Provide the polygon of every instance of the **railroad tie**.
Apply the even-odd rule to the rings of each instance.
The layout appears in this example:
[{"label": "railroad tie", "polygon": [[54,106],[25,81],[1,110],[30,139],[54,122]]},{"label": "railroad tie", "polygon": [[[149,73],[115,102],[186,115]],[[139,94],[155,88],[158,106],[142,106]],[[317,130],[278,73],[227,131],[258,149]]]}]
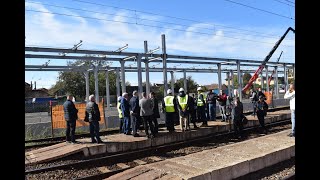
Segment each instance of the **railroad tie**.
[{"label": "railroad tie", "polygon": [[111,172],[111,170],[106,167],[98,167],[98,170],[103,173]]},{"label": "railroad tie", "polygon": [[148,158],[157,162],[160,161],[162,161],[162,159],[158,157],[154,156],[150,156],[152,157],[148,157]]},{"label": "railroad tie", "polygon": [[117,163],[117,166],[121,168],[121,169],[125,169],[131,167],[123,163]]},{"label": "railroad tie", "polygon": [[134,162],[140,165],[148,164],[147,163],[147,162],[140,160],[134,160]]}]

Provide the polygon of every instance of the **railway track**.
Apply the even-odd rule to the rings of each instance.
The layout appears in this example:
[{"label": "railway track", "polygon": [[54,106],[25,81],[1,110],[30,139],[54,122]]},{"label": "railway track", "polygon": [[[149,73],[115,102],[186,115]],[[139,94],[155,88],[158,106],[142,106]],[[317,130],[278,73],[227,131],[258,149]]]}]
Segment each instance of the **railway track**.
[{"label": "railway track", "polygon": [[[47,177],[52,175],[52,179],[66,178],[64,177],[54,177],[59,173],[67,175],[74,174],[82,174],[72,176],[73,179],[102,179],[142,164],[146,164],[164,160],[165,159],[202,151],[203,150],[225,145],[261,136],[261,134],[257,132],[258,128],[256,127],[251,127],[243,129],[247,136],[245,139],[233,139],[233,131],[224,133],[214,134],[209,136],[197,138],[186,142],[178,142],[155,147],[146,148],[146,149],[132,151],[119,154],[110,155],[83,160],[76,162],[29,170],[25,171],[26,176],[30,179],[41,179],[41,177]],[[274,133],[284,129],[289,129],[290,119],[281,121],[268,124],[266,125],[270,127],[269,133]],[[195,148],[192,149],[193,145]]]}]

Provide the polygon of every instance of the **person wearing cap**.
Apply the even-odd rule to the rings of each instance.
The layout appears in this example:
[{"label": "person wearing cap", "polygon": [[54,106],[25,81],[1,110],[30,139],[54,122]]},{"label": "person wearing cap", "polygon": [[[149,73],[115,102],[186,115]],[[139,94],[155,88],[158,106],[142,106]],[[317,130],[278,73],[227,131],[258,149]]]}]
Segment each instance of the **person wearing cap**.
[{"label": "person wearing cap", "polygon": [[202,88],[200,87],[197,88],[198,93],[197,104],[197,114],[198,118],[197,116],[198,121],[202,121],[203,122],[201,126],[199,127],[204,127],[208,126],[207,121],[205,110],[206,104],[206,94],[204,94]]},{"label": "person wearing cap", "polygon": [[295,137],[295,89],[294,84],[290,84],[290,86],[287,92],[285,93],[284,98],[286,99],[290,99],[290,104],[291,116],[292,128],[292,132],[287,136],[291,137]]},{"label": "person wearing cap", "polygon": [[119,133],[123,133],[123,119],[124,121],[121,108],[120,104],[121,106],[121,101],[122,97],[120,95],[117,99],[117,108],[119,119],[120,126],[119,131]]},{"label": "person wearing cap", "polygon": [[209,116],[208,116],[210,120],[211,120],[215,121],[216,119],[216,106],[217,94],[213,92],[215,91],[213,89],[212,92],[211,90],[207,96],[207,100],[208,108]]},{"label": "person wearing cap", "polygon": [[256,108],[257,112],[256,112],[259,122],[260,125],[263,131],[265,131],[266,134],[267,132],[267,128],[265,126],[264,117],[265,117],[267,113],[268,107],[267,103],[265,101],[265,97],[263,96],[259,96],[259,100],[256,104]]},{"label": "person wearing cap", "polygon": [[140,124],[140,113],[139,100],[138,93],[137,91],[133,91],[133,97],[131,98],[129,103],[130,105],[131,122],[132,130],[132,134],[134,137],[138,137],[140,136],[137,132],[139,128]]},{"label": "person wearing cap", "polygon": [[173,90],[169,89],[167,91],[167,96],[165,97],[164,98],[162,102],[162,109],[165,114],[166,120],[165,118],[165,123],[168,131],[170,132],[174,132],[175,131],[174,126],[174,119],[176,116],[176,112],[178,112],[177,103],[177,101],[175,97],[173,96],[172,91]]},{"label": "person wearing cap", "polygon": [[183,88],[180,88],[179,91],[178,98],[177,96],[178,101],[179,117],[180,115],[179,121],[180,119],[180,127],[181,131],[185,131],[190,130],[189,119],[189,106],[188,102],[189,97],[185,92]]}]

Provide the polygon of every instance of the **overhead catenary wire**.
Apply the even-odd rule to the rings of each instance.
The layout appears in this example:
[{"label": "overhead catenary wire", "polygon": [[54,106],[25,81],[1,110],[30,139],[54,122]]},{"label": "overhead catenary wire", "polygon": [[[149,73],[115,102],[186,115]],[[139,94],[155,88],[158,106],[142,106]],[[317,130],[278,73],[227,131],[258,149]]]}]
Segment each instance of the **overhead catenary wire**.
[{"label": "overhead catenary wire", "polygon": [[245,29],[237,28],[229,26],[222,25],[209,23],[197,20],[184,18],[172,16],[166,15],[162,15],[160,14],[143,11],[135,10],[136,9],[122,8],[123,7],[109,5],[97,3],[87,1],[79,0],[72,0],[70,1],[74,1],[87,4],[96,5],[101,6],[114,8],[119,9],[121,9],[134,12],[136,13],[137,12],[147,14],[155,15],[169,18],[181,20],[192,22],[201,23],[204,25],[209,25],[218,26],[226,28],[235,29],[237,30],[250,32],[254,33],[263,34],[263,33],[255,31]]},{"label": "overhead catenary wire", "polygon": [[244,4],[237,2],[236,2],[229,0],[225,0],[225,1],[236,4],[246,7],[257,10],[267,13],[275,15],[281,17],[293,20],[294,20],[296,19],[286,16],[276,13],[262,9],[254,7]]},{"label": "overhead catenary wire", "polygon": [[[27,1],[28,3],[39,4],[40,4],[53,7],[66,9],[79,11],[86,12],[101,14],[106,15],[113,15],[115,16],[128,18],[137,20],[136,21],[136,24],[138,24],[137,19],[144,21],[148,21],[162,23],[174,25],[177,25],[185,27],[190,27],[190,25],[176,23],[168,22],[161,21],[143,18],[140,18],[136,16],[136,11],[135,13],[135,17],[131,16],[121,15],[113,13],[108,13],[96,11],[89,10],[76,8],[72,7],[62,6],[44,3],[42,3],[31,1]],[[233,29],[243,31],[247,31],[252,33],[259,34],[254,36],[267,37],[274,38],[275,35],[267,34],[259,32],[246,30],[241,29],[237,28],[227,27],[223,27],[228,29]],[[245,33],[241,33],[234,31],[229,31],[223,30],[223,32],[240,34],[243,35],[252,35],[250,34]],[[213,28],[202,27],[197,29],[203,29],[216,31],[216,29],[214,28]],[[204,25],[209,25],[215,27],[213,26],[218,26],[220,25],[210,24],[204,23]],[[220,26],[222,27],[224,26]]]},{"label": "overhead catenary wire", "polygon": [[291,7],[296,7],[294,6],[289,4],[281,1],[279,0],[273,0],[280,3],[285,4]]},{"label": "overhead catenary wire", "polygon": [[[254,42],[269,44],[274,44],[274,43],[259,41],[248,39],[233,37],[223,35],[219,35],[211,33],[207,33],[195,31],[186,30],[182,29],[170,28],[159,26],[142,24],[140,23],[137,24],[134,22],[121,21],[104,19],[100,18],[85,16],[75,15],[60,13],[52,12],[42,11],[27,9],[25,10],[27,11],[41,13],[43,13],[59,15],[73,17],[79,17],[89,19],[105,21],[112,22],[120,23],[124,23],[128,24],[144,26],[149,27],[159,28],[175,30],[176,31],[189,32],[197,34],[200,34],[214,36],[212,35],[217,36],[234,39],[249,41]],[[288,45],[284,45],[282,46],[293,47],[289,45]]]}]

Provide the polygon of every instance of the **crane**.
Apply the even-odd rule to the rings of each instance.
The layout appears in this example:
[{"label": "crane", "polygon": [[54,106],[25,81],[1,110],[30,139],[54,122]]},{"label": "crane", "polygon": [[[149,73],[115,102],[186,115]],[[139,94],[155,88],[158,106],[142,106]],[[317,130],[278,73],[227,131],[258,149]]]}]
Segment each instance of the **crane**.
[{"label": "crane", "polygon": [[294,32],[292,33],[295,33],[295,30],[291,27],[289,27],[283,35],[276,43],[275,45],[269,53],[265,58],[262,63],[259,67],[255,72],[253,76],[250,79],[248,83],[242,90],[242,92],[246,92],[252,84],[258,77],[259,74],[261,73],[265,66],[268,61],[271,57],[282,41],[288,33],[290,30]]},{"label": "crane", "polygon": [[[268,84],[270,87],[270,83],[275,72],[275,71],[274,69],[271,75],[268,80]],[[280,59],[283,52],[282,50],[280,54],[280,55],[277,61],[278,63]]]}]

